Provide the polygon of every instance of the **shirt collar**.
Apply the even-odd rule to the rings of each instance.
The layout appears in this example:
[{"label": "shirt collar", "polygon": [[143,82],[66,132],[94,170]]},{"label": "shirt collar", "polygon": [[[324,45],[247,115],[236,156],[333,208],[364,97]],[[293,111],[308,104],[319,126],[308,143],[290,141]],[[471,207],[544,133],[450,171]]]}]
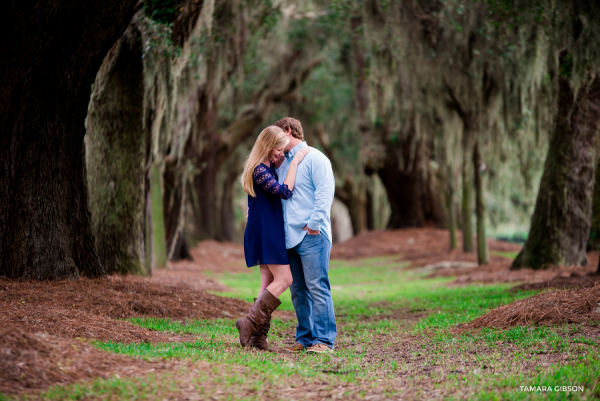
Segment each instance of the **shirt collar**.
[{"label": "shirt collar", "polygon": [[284,153],[287,160],[291,160],[296,153],[303,148],[308,146],[306,142],[307,141],[304,141],[297,145],[288,152],[286,153]]}]

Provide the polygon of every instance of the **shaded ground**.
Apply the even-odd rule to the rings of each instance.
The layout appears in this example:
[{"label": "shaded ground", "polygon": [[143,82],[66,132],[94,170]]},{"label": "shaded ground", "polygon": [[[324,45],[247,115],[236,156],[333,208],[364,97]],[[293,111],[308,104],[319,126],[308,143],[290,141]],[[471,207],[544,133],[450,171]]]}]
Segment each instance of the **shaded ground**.
[{"label": "shaded ground", "polygon": [[243,273],[249,271],[245,263],[243,245],[231,243],[223,243],[212,240],[197,242],[197,246],[190,251],[194,261],[185,260],[177,262],[171,262],[168,264],[179,271],[206,272],[216,273],[229,272],[234,272]]},{"label": "shaded ground", "polygon": [[[114,277],[98,280],[82,279],[76,282],[25,282],[0,278],[0,359],[0,392],[38,397],[30,391],[98,378],[106,378],[84,388],[63,388],[56,398],[68,398],[80,391],[84,399],[125,399],[142,396],[152,399],[221,399],[229,397],[267,399],[377,399],[384,398],[421,399],[450,397],[465,398],[481,391],[472,384],[472,376],[490,383],[493,393],[503,386],[514,392],[510,384],[497,383],[496,376],[521,375],[528,377],[555,364],[567,366],[599,345],[600,326],[573,326],[600,320],[600,286],[593,287],[594,277],[582,275],[596,268],[575,268],[544,271],[509,271],[511,256],[520,250],[520,246],[491,240],[492,264],[477,268],[475,255],[450,250],[447,231],[425,229],[369,233],[333,247],[332,257],[349,262],[333,263],[335,293],[344,301],[336,304],[339,334],[336,354],[315,356],[304,354],[270,353],[240,349],[233,321],[247,311],[250,304],[238,299],[216,296],[205,291],[239,291],[241,283],[256,279],[244,265],[242,246],[209,241],[192,250],[194,260],[170,264],[167,270],[155,271],[152,278]],[[544,293],[495,308],[529,293],[507,292],[507,286],[465,287],[474,282],[494,283],[522,281],[521,290],[576,285],[587,289]],[[274,322],[271,341],[278,346],[294,343],[294,320]],[[570,331],[532,327],[507,335],[487,328],[534,324],[567,324]],[[144,326],[143,318],[154,317],[178,322],[179,326]],[[186,330],[187,319],[217,319],[198,326],[195,330]],[[493,288],[493,296],[507,300],[488,304],[481,296]],[[82,339],[101,341],[112,352],[100,351]],[[400,296],[416,285],[408,299],[423,298],[413,303]],[[112,349],[110,341],[134,348]],[[472,316],[474,299],[484,302]],[[598,254],[589,254],[591,266],[596,266]],[[452,326],[476,318],[452,333]],[[288,311],[278,311],[277,318],[294,316]],[[119,319],[142,318],[136,325]],[[234,278],[222,285],[218,280],[228,275]],[[365,262],[359,258],[391,256]],[[457,276],[453,286],[447,286],[449,276]],[[464,296],[462,304],[447,305]],[[432,280],[422,280],[422,271]]]},{"label": "shaded ground", "polygon": [[[454,284],[514,282],[527,283],[522,289],[566,288],[593,286],[597,279],[582,277],[597,271],[599,252],[588,252],[588,267],[564,267],[545,270],[522,269],[511,271],[510,266],[514,257],[521,249],[521,245],[490,239],[488,241],[490,256],[490,264],[478,267],[476,253],[464,253],[461,249],[451,250],[448,230],[425,228],[370,232],[353,238],[348,241],[334,245],[331,258],[349,260],[366,257],[398,255],[398,261],[409,261],[414,268],[422,268],[424,272],[432,271],[427,277],[456,277]],[[457,232],[460,249],[462,241],[462,234]]]},{"label": "shaded ground", "polygon": [[[464,253],[461,249],[451,250],[448,231],[433,228],[374,231],[354,237],[346,242],[334,244],[330,258],[341,260],[350,260],[386,256],[397,256],[399,261],[410,261],[410,266],[430,273],[427,277],[456,277],[455,284],[511,282],[524,283],[523,289],[563,288],[586,287],[593,286],[598,278],[586,276],[597,270],[599,252],[588,252],[588,267],[566,267],[543,270],[522,269],[511,272],[510,265],[514,257],[521,250],[521,245],[492,239],[488,240],[490,252],[490,264],[483,266],[477,266],[477,257],[475,253]],[[169,270],[156,272],[152,279],[158,282],[198,289],[211,289],[215,291],[228,291],[222,284],[206,276],[206,272],[216,274],[225,272],[236,273],[244,273],[250,271],[244,266],[243,245],[210,241],[199,242],[191,252],[194,260],[171,263]],[[457,232],[459,247],[462,242],[462,234]]]}]

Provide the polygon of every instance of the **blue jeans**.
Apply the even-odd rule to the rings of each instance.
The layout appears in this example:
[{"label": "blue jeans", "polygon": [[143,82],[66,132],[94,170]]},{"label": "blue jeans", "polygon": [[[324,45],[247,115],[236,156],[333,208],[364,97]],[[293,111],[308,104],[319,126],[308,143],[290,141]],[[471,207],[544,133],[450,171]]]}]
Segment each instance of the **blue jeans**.
[{"label": "blue jeans", "polygon": [[331,246],[326,237],[321,234],[317,235],[307,234],[300,244],[288,250],[288,254],[293,281],[290,288],[292,300],[298,321],[296,335],[296,341],[306,347],[320,343],[333,348],[337,333],[336,323],[328,273],[330,252]]}]

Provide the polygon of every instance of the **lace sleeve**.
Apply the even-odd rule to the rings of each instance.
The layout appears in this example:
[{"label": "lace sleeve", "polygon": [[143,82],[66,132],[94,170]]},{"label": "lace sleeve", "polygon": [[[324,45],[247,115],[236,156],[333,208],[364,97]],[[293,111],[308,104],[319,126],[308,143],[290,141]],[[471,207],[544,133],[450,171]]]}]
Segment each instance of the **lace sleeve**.
[{"label": "lace sleeve", "polygon": [[269,193],[273,195],[282,199],[289,199],[292,195],[292,190],[291,192],[286,184],[280,185],[277,180],[266,167],[260,165],[255,168],[253,175],[253,179],[255,183]]}]

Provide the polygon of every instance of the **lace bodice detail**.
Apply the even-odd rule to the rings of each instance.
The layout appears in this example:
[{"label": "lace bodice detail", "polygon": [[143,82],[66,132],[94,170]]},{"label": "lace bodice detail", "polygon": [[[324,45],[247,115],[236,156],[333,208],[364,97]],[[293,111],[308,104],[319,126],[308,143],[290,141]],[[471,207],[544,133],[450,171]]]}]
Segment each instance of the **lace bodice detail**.
[{"label": "lace bodice detail", "polygon": [[261,164],[254,169],[253,176],[254,183],[259,186],[267,192],[273,195],[282,199],[288,199],[292,196],[292,192],[285,183],[280,186],[277,179],[265,165]]}]

